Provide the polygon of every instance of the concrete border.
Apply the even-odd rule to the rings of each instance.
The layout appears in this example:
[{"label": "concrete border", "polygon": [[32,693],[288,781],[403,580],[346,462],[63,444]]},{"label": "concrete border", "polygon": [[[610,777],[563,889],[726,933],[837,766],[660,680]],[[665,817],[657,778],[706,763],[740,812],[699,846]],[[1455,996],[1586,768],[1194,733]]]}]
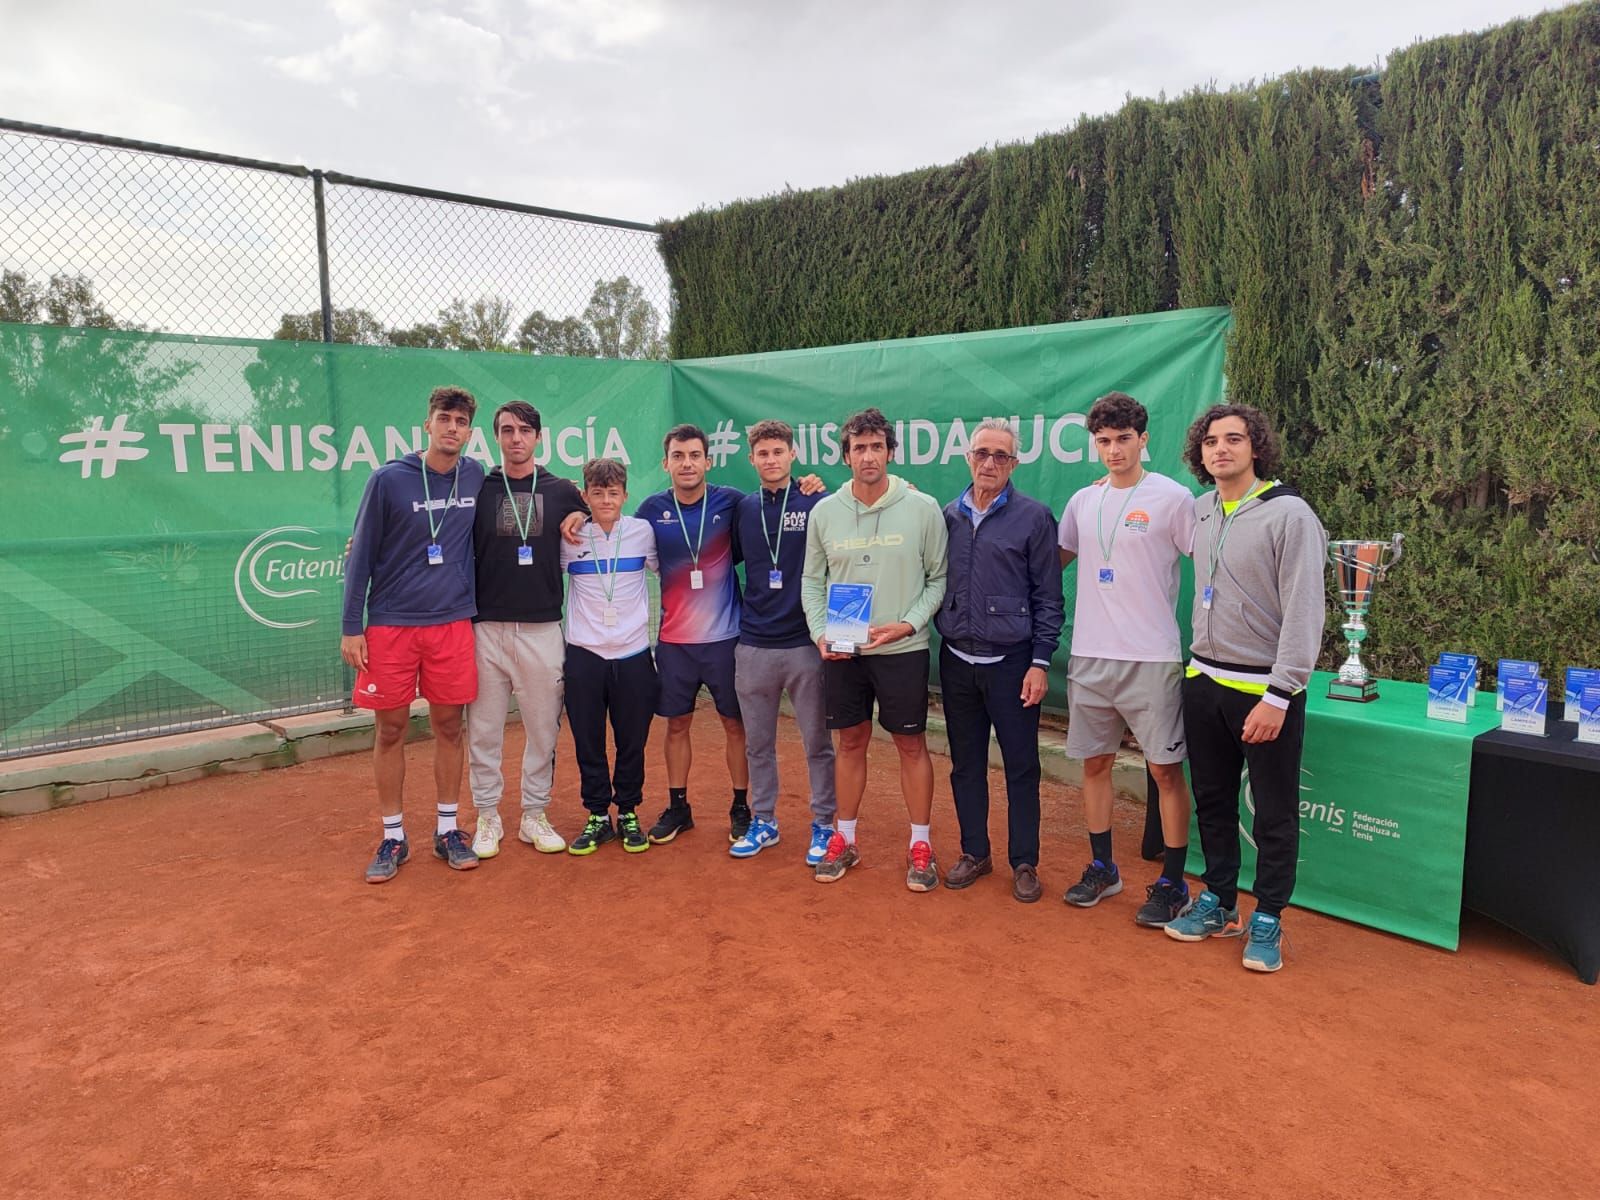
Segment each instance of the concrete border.
[{"label": "concrete border", "polygon": [[[266,770],[371,749],[374,725],[371,712],[334,710],[0,762],[0,818],[28,815],[116,796],[130,795],[212,775]],[[1043,776],[1073,786],[1082,786],[1081,762],[1067,758],[1063,730],[1047,727],[1039,737]],[[1119,752],[1113,771],[1114,792],[1142,805],[1146,797],[1144,759],[1136,751]],[[935,702],[929,706],[928,743],[936,753],[949,754],[943,711]],[[408,741],[429,736],[426,702],[413,703]],[[1002,767],[998,746],[991,741],[990,766]],[[874,735],[887,741],[890,735],[875,725]],[[785,697],[781,711],[793,717]]]}]

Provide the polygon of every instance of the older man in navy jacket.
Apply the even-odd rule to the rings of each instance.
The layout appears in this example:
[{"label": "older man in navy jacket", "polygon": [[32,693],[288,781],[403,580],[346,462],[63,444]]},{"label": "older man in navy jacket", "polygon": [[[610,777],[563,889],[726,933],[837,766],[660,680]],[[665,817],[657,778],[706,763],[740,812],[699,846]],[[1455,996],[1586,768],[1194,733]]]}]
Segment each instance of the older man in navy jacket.
[{"label": "older man in navy jacket", "polygon": [[943,510],[949,534],[949,569],[946,595],[934,623],[941,636],[940,681],[952,763],[951,780],[961,832],[962,855],[946,876],[946,886],[959,891],[990,872],[988,753],[991,727],[1002,751],[1008,799],[1008,855],[1014,878],[1013,895],[1023,903],[1037,902],[1043,892],[1037,876],[1040,814],[1039,706],[1047,690],[1047,672],[1063,626],[1064,610],[1054,516],[1045,505],[1016,491],[1009,479],[1018,460],[1016,435],[1007,421],[993,417],[978,424],[968,455],[973,484]]}]

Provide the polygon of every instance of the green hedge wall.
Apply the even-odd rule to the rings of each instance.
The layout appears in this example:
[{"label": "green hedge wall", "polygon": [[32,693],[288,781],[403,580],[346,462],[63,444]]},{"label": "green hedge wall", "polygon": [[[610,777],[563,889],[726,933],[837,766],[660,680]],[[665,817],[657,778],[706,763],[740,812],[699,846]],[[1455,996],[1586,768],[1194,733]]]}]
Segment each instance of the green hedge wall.
[{"label": "green hedge wall", "polygon": [[1407,558],[1385,583],[1374,606],[1371,661],[1383,674],[1416,678],[1442,648],[1538,659],[1552,672],[1572,663],[1600,666],[1600,3],[1586,3],[1477,34],[1425,42],[1394,53],[1380,76],[1316,69],[1243,90],[1197,92],[1169,102],[1132,101],[1114,116],[1083,120],[1070,131],[971,155],[952,165],[701,211],[662,226],[661,242],[675,294],[672,357],[711,356],[1229,304],[1235,314],[1227,361],[1231,396],[1270,411],[1285,434],[1291,478],[1339,537],[1407,533]]}]

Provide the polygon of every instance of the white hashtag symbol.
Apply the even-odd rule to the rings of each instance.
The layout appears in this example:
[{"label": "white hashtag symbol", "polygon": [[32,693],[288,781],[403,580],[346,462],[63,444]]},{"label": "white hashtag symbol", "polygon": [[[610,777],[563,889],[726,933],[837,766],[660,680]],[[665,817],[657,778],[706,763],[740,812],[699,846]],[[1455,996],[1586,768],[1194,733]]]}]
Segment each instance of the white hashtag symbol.
[{"label": "white hashtag symbol", "polygon": [[104,427],[104,418],[99,416],[93,418],[88,428],[80,432],[62,435],[58,441],[64,445],[81,445],[80,449],[70,450],[60,455],[59,461],[63,463],[81,462],[81,478],[90,478],[93,465],[100,464],[100,478],[110,478],[115,474],[118,462],[141,460],[150,452],[133,444],[143,440],[145,434],[126,430],[127,414],[117,414],[109,430]]},{"label": "white hashtag symbol", "polygon": [[729,458],[734,456],[739,450],[740,435],[735,428],[733,420],[719,421],[709,437],[708,456],[713,466],[721,466]]}]

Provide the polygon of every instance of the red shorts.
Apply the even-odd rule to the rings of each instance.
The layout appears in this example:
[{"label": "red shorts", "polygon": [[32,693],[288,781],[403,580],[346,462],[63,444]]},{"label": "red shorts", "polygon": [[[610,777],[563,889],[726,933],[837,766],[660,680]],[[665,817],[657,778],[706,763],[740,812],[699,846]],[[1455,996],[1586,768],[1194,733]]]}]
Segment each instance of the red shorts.
[{"label": "red shorts", "polygon": [[464,619],[442,625],[424,626],[369,626],[365,632],[369,667],[357,673],[352,703],[364,709],[384,710],[408,707],[418,695],[433,705],[465,705],[475,700],[477,691],[477,674],[472,621]]}]

